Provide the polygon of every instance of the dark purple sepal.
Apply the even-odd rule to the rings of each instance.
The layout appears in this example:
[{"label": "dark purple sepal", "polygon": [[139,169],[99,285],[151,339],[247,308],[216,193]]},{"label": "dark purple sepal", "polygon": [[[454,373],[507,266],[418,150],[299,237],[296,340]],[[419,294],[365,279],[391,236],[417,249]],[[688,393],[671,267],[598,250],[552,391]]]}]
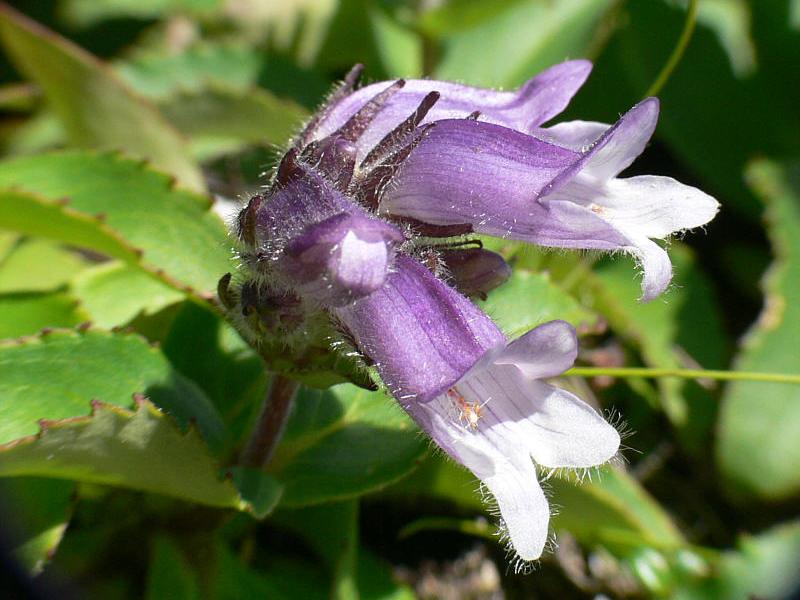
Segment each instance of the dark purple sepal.
[{"label": "dark purple sepal", "polygon": [[486,299],[487,294],[507,281],[510,277],[512,272],[510,267],[500,254],[481,248],[448,248],[440,251],[440,257],[453,284],[462,294],[469,296],[476,296],[482,299]]}]

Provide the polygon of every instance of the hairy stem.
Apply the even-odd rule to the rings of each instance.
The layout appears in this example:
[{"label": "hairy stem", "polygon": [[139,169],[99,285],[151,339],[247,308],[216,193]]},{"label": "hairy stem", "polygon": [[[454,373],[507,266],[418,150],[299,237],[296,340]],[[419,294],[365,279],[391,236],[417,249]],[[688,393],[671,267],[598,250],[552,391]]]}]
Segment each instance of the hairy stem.
[{"label": "hairy stem", "polygon": [[645,94],[645,97],[655,96],[659,93],[666,83],[674,70],[680,61],[691,38],[695,27],[699,0],[689,0],[689,4],[683,30],[679,39],[673,51],[656,79]]},{"label": "hairy stem", "polygon": [[268,464],[281,438],[295,397],[299,386],[298,382],[277,374],[272,377],[271,385],[262,405],[261,410],[250,438],[240,457],[240,464],[247,467],[262,468]]},{"label": "hairy stem", "polygon": [[737,381],[753,381],[794,384],[800,384],[800,374],[788,374],[738,371],[706,370],[677,369],[665,368],[640,368],[636,367],[622,368],[588,367],[575,367],[565,372],[565,375],[590,377],[601,376],[606,376],[624,378],[663,378],[667,377],[687,379],[703,379]]}]

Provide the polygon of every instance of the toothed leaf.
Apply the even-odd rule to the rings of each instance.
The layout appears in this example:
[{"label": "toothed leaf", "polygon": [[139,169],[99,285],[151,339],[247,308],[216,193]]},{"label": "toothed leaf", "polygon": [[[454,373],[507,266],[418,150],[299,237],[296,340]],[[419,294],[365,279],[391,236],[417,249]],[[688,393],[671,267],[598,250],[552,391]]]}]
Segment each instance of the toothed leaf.
[{"label": "toothed leaf", "polygon": [[45,335],[0,343],[0,444],[36,433],[39,419],[64,419],[88,414],[91,400],[95,399],[122,407],[133,405],[133,394],[144,394],[171,416],[184,428],[194,421],[210,445],[216,449],[223,443],[225,435],[224,425],[210,401],[194,383],[177,373],[158,349],[151,347],[140,335],[94,331],[80,332],[61,330]]},{"label": "toothed leaf", "polygon": [[77,146],[111,149],[121,148],[133,155],[148,158],[168,172],[174,174],[188,189],[205,190],[201,172],[189,156],[185,141],[169,122],[146,100],[135,93],[114,74],[109,67],[68,40],[34,22],[4,4],[0,9],[0,39],[17,67],[39,85],[53,110],[61,120],[72,142]]},{"label": "toothed leaf", "polygon": [[73,151],[69,152],[20,158],[0,163],[0,187],[15,189],[4,193],[0,206],[0,226],[19,231],[48,237],[95,250],[141,267],[180,288],[190,287],[199,291],[213,291],[220,276],[231,269],[228,235],[220,219],[210,211],[210,199],[174,187],[168,177],[149,168],[139,162],[114,154]]},{"label": "toothed leaf", "polygon": [[140,400],[133,410],[95,401],[91,415],[46,422],[38,433],[0,445],[0,476],[30,475],[59,478],[122,487],[171,496],[207,505],[248,510],[262,514],[270,508],[265,499],[273,505],[279,493],[278,486],[265,477],[262,485],[273,491],[271,498],[261,490],[257,509],[244,499],[230,478],[222,478],[219,465],[211,456],[205,443],[193,427],[186,432],[180,431],[172,420],[147,400]]}]

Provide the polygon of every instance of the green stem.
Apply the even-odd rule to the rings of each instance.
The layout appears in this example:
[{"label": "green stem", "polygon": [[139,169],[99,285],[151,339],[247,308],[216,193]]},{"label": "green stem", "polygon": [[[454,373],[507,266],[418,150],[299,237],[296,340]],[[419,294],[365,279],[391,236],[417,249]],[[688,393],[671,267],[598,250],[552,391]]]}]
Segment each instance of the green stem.
[{"label": "green stem", "polygon": [[778,383],[800,384],[800,374],[789,374],[737,371],[702,370],[660,368],[641,368],[637,367],[623,368],[588,367],[576,367],[567,371],[564,375],[589,377],[606,376],[622,378],[663,378],[667,377],[687,379],[707,379],[729,381],[754,381]]},{"label": "green stem", "polygon": [[674,70],[680,61],[691,38],[695,27],[699,0],[689,0],[689,4],[683,30],[679,39],[672,53],[656,79],[645,94],[645,98],[657,95],[665,85]]}]

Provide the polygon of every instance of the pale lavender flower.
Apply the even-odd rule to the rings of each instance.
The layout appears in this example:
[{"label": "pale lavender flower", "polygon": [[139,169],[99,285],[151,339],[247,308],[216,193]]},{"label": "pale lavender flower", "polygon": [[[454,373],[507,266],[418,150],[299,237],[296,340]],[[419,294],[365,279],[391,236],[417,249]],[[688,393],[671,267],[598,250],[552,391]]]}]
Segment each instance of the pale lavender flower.
[{"label": "pale lavender flower", "polygon": [[374,363],[383,381],[409,415],[449,456],[472,471],[493,495],[504,524],[504,531],[517,555],[525,562],[540,557],[548,537],[549,506],[537,479],[536,465],[545,468],[582,468],[600,465],[616,455],[620,440],[617,431],[594,410],[571,393],[541,381],[560,374],[573,364],[578,350],[574,328],[562,321],[551,321],[509,343],[493,322],[468,300],[437,279],[430,271],[409,257],[398,255],[394,271],[380,290],[334,312],[359,349]]}]

